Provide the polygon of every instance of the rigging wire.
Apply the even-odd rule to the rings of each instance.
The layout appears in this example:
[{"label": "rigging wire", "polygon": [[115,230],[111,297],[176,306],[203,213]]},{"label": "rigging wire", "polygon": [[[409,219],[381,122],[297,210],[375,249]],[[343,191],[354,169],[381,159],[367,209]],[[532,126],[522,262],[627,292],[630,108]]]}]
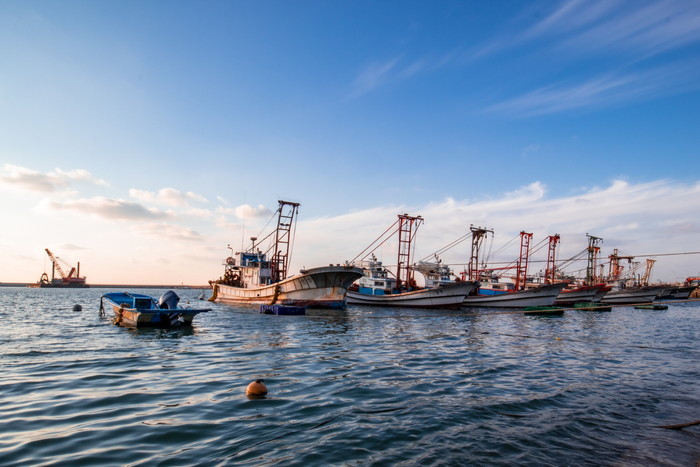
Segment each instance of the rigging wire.
[{"label": "rigging wire", "polygon": [[[390,227],[386,229],[384,233],[383,233],[361,252],[349,262],[354,263],[358,258],[362,257],[361,260],[364,260],[368,255],[372,253],[390,239],[392,235],[396,232],[396,230],[391,232],[382,242],[377,245],[370,251],[366,255],[365,252],[374,246],[373,245],[383,238],[387,233],[399,223],[398,218]],[[364,256],[361,255],[365,254]]]}]

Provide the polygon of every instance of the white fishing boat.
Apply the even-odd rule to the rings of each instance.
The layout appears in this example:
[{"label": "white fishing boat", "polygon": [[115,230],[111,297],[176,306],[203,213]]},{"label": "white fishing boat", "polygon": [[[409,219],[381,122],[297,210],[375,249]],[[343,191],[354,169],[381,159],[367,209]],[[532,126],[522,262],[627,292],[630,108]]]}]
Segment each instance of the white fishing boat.
[{"label": "white fishing boat", "polygon": [[[558,306],[566,306],[584,302],[594,302],[599,301],[610,288],[602,284],[589,286],[578,286],[570,284],[561,291],[555,300],[554,304]],[[601,297],[596,300],[597,296]]]},{"label": "white fishing boat", "polygon": [[548,306],[552,306],[566,283],[548,284],[522,290],[515,290],[513,283],[492,283],[491,286],[477,288],[475,293],[464,298],[463,306],[468,307],[497,307],[514,308]]},{"label": "white fishing boat", "polygon": [[688,299],[693,292],[698,286],[672,286],[670,287],[666,287],[661,291],[657,297],[657,299],[666,300],[683,300]]},{"label": "white fishing boat", "polygon": [[601,302],[605,304],[643,304],[653,302],[657,296],[664,288],[663,286],[647,286],[645,287],[629,287],[614,289],[606,293]]},{"label": "white fishing boat", "polygon": [[[479,287],[471,294],[466,297],[463,303],[463,307],[497,307],[502,308],[545,307],[552,306],[562,289],[567,286],[567,282],[548,284],[525,288],[527,280],[527,268],[529,260],[529,245],[532,235],[521,230],[520,235],[521,243],[519,257],[514,268],[498,268],[492,269],[480,267],[479,253],[483,241],[489,233],[493,234],[492,230],[471,226],[472,246],[468,270],[463,275],[473,280],[478,279]],[[493,272],[498,269],[502,270],[511,269],[516,269],[515,282],[508,278],[504,280]]]},{"label": "white fishing boat", "polygon": [[[475,282],[450,280],[444,269],[427,268],[426,287],[413,286],[406,289],[397,288],[397,281],[373,254],[371,259],[360,263],[365,274],[357,282],[356,286],[349,289],[347,293],[347,304],[431,308],[459,308],[464,300],[465,296],[473,291],[476,287]],[[428,271],[437,271],[437,277]]]},{"label": "white fishing boat", "polygon": [[[423,220],[420,216],[415,217],[404,214],[400,214],[395,224],[388,229],[359,255],[355,259],[366,253],[365,258],[370,255],[370,259],[360,262],[364,275],[348,290],[347,297],[348,304],[363,305],[411,307],[428,308],[459,308],[466,295],[475,289],[476,284],[470,281],[450,280],[450,271],[442,267],[434,267],[425,263],[412,267],[411,262],[412,244],[417,230]],[[393,234],[398,234],[398,254],[396,274],[392,275],[375,256],[372,251],[365,253],[376,244],[381,245]],[[419,287],[413,275],[416,270],[427,274],[424,286]]]},{"label": "white fishing boat", "polygon": [[343,309],[346,305],[346,289],[356,280],[362,276],[362,270],[349,264],[324,266],[301,270],[298,275],[287,277],[287,270],[291,240],[294,236],[291,231],[299,204],[279,200],[277,227],[273,232],[275,240],[270,250],[274,252],[272,258],[268,258],[267,253],[261,251],[255,243],[257,238],[251,236],[251,246],[246,251],[238,252],[225,259],[223,277],[209,283],[213,290],[211,301],[234,305],[278,305],[305,307]]}]

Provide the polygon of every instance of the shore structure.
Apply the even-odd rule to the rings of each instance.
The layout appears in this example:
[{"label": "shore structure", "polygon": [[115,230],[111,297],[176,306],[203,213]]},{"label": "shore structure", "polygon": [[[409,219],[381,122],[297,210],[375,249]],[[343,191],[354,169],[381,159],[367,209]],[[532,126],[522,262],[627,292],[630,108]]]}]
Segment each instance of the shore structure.
[{"label": "shore structure", "polygon": [[[281,200],[276,214],[277,218],[276,228],[262,240],[270,240],[271,246],[267,251],[262,251],[256,237],[251,237],[250,247],[227,257],[224,262],[224,274],[221,279],[210,281],[212,292],[211,301],[234,305],[280,305],[319,308],[329,308],[340,309],[345,308],[347,288],[357,279],[362,276],[362,270],[349,264],[342,265],[337,264],[301,270],[298,275],[287,277],[288,269],[296,226],[295,221],[300,204]],[[271,258],[267,252],[272,252]]]}]

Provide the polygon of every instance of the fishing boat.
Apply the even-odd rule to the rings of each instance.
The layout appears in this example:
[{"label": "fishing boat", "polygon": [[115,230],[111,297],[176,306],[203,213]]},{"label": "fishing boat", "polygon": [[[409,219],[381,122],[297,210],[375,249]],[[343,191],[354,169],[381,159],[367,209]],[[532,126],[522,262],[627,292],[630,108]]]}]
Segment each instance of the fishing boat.
[{"label": "fishing boat", "polygon": [[125,292],[108,293],[102,295],[100,305],[100,312],[103,316],[105,312],[104,305],[105,300],[112,307],[114,314],[113,324],[125,327],[149,327],[168,328],[182,326],[190,326],[195,316],[200,313],[211,311],[209,308],[201,309],[183,308],[178,306],[180,298],[171,289],[161,296],[158,300],[148,295]]},{"label": "fishing boat", "polygon": [[[602,284],[587,286],[577,286],[570,284],[561,291],[557,297],[554,304],[558,306],[566,306],[581,302],[593,302],[600,301],[607,291],[611,290],[611,288]],[[601,297],[597,299],[596,297]]]},{"label": "fishing boat", "polygon": [[664,288],[663,286],[645,286],[641,287],[625,287],[612,290],[606,293],[601,302],[605,304],[640,304],[651,303],[655,300],[657,296]]},{"label": "fishing boat", "polygon": [[527,280],[527,270],[529,258],[529,245],[533,234],[520,231],[520,255],[515,264],[516,273],[514,282],[508,278],[504,280],[493,272],[497,269],[514,269],[510,267],[489,269],[479,267],[479,254],[482,242],[488,233],[494,234],[492,230],[471,226],[472,246],[468,269],[463,276],[479,282],[479,287],[471,294],[464,298],[463,307],[504,307],[508,308],[541,307],[552,306],[563,288],[567,286],[568,282],[562,282],[551,284],[546,284],[525,288]]},{"label": "fishing boat", "polygon": [[294,219],[298,211],[299,204],[280,200],[277,212],[277,227],[265,238],[274,238],[268,251],[274,252],[271,258],[259,248],[261,244],[256,244],[257,237],[251,237],[251,246],[244,251],[233,253],[224,260],[224,276],[217,280],[209,281],[212,291],[210,301],[233,305],[279,305],[305,307],[343,309],[346,305],[346,290],[352,283],[363,275],[362,269],[348,264],[340,264],[304,269],[296,275],[287,278],[287,273],[290,256],[290,245],[293,234]]},{"label": "fishing boat", "polygon": [[[394,306],[424,308],[459,308],[466,295],[475,289],[476,283],[471,281],[451,280],[449,268],[445,268],[440,262],[433,264],[424,263],[411,267],[412,244],[417,231],[424,219],[420,216],[410,216],[406,214],[399,214],[396,222],[356,257],[353,261],[361,257],[365,258],[360,263],[364,275],[348,291],[347,296],[348,304],[359,305]],[[398,253],[396,273],[392,278],[390,271],[374,256],[374,250],[391,238],[394,234],[398,234]],[[413,275],[417,270],[425,276],[425,284],[419,287]]]},{"label": "fishing boat", "polygon": [[657,299],[666,300],[683,300],[688,299],[697,286],[675,286],[673,287],[667,287],[662,290],[657,297]]},{"label": "fishing boat", "polygon": [[350,288],[347,293],[348,304],[361,305],[390,306],[429,308],[459,308],[467,295],[476,288],[476,283],[469,281],[445,281],[444,269],[438,273],[441,279],[429,273],[431,279],[426,279],[426,287],[418,287],[415,283],[412,287],[400,289],[397,285],[397,279],[390,276],[389,272],[373,254],[371,259],[360,263],[364,274],[357,282],[356,286]]},{"label": "fishing boat", "polygon": [[546,284],[527,289],[519,290],[515,290],[513,283],[500,283],[491,281],[490,285],[487,283],[486,287],[480,287],[476,289],[476,293],[469,295],[465,298],[462,306],[469,307],[499,307],[512,308],[552,306],[563,288],[567,285],[566,283]]}]

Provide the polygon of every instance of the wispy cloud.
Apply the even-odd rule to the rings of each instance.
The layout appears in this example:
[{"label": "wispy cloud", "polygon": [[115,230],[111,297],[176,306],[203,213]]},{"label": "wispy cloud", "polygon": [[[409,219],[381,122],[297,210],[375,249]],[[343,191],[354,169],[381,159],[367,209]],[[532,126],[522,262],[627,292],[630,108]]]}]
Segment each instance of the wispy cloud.
[{"label": "wispy cloud", "polygon": [[209,202],[205,197],[192,192],[182,192],[174,188],[163,188],[155,192],[133,188],[128,191],[130,196],[140,201],[172,206],[188,206],[191,202],[204,203]]},{"label": "wispy cloud", "polygon": [[549,114],[576,109],[595,108],[614,106],[638,100],[685,92],[700,87],[700,59],[690,62],[682,62],[661,66],[644,71],[608,74],[577,82],[558,83],[549,85],[487,107],[484,111],[504,113],[516,116],[529,116]]},{"label": "wispy cloud", "polygon": [[9,186],[14,186],[25,190],[43,193],[66,191],[70,190],[72,185],[76,183],[86,183],[105,186],[108,185],[106,181],[93,177],[89,172],[83,169],[78,169],[70,171],[65,171],[58,168],[51,172],[43,173],[24,167],[9,164],[5,164],[0,175],[0,182]]}]

